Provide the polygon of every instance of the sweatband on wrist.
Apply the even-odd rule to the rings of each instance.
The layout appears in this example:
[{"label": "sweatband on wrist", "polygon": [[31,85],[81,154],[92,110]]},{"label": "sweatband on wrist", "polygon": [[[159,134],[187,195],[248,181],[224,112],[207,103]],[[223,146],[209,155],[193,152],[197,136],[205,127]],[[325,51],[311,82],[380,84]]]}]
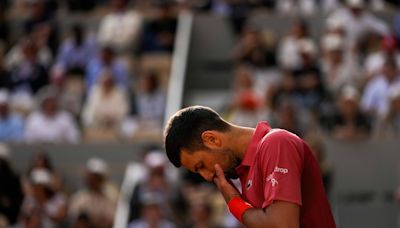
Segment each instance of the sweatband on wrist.
[{"label": "sweatband on wrist", "polygon": [[236,219],[243,223],[243,221],[242,217],[245,211],[250,208],[253,208],[249,203],[245,202],[242,198],[238,197],[235,197],[228,202],[228,206],[229,210]]}]

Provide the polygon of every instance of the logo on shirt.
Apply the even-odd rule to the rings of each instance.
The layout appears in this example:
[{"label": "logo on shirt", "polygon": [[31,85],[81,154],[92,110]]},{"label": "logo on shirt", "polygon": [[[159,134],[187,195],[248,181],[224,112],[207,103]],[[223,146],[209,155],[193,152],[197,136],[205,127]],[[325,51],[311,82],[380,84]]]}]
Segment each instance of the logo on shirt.
[{"label": "logo on shirt", "polygon": [[246,189],[250,189],[252,185],[252,180],[248,180],[246,187]]},{"label": "logo on shirt", "polygon": [[288,173],[290,171],[286,168],[282,168],[277,166],[273,169],[275,170],[269,175],[268,176],[266,180],[267,182],[271,182],[272,187],[274,187],[279,184],[279,183],[275,177],[274,176],[275,173],[280,173],[284,174],[284,175]]}]

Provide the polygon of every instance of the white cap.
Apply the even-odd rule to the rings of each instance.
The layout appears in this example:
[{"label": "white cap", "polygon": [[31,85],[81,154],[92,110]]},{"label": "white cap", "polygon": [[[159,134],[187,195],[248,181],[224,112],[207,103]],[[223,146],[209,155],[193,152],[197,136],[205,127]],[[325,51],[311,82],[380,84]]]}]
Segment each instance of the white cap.
[{"label": "white cap", "polygon": [[390,88],[388,92],[389,98],[393,100],[396,99],[400,98],[400,84],[397,84],[391,87]]},{"label": "white cap", "polygon": [[166,158],[161,152],[157,150],[152,150],[154,151],[150,151],[145,157],[144,160],[145,164],[151,168],[164,166],[166,162]]},{"label": "white cap", "polygon": [[0,158],[6,160],[8,160],[10,157],[10,152],[9,148],[6,144],[0,143]]},{"label": "white cap", "polygon": [[97,174],[106,175],[108,171],[108,166],[104,160],[96,157],[92,157],[94,158],[90,158],[87,162],[86,167],[89,172]]},{"label": "white cap", "polygon": [[346,86],[342,89],[341,94],[342,99],[349,100],[358,101],[360,95],[358,90],[353,86],[347,85],[349,86]]},{"label": "white cap", "polygon": [[32,171],[30,177],[33,184],[48,186],[51,186],[52,177],[51,173],[47,170],[42,168],[37,168]]},{"label": "white cap", "polygon": [[322,45],[325,50],[330,51],[339,50],[343,50],[344,46],[343,38],[340,36],[336,34],[330,34],[326,36],[325,36],[322,41]]},{"label": "white cap", "polygon": [[343,20],[340,19],[335,17],[331,17],[327,19],[326,24],[326,28],[329,30],[333,30],[342,29],[344,28],[344,24]]},{"label": "white cap", "polygon": [[3,89],[1,89],[0,92],[0,104],[3,104],[8,103],[9,99],[9,92],[7,90]]},{"label": "white cap", "polygon": [[317,51],[316,47],[313,41],[309,39],[303,39],[299,41],[299,50],[301,53],[305,53],[314,56],[316,55]]},{"label": "white cap", "polygon": [[359,8],[363,8],[364,6],[364,0],[347,0],[346,2],[348,6],[353,7]]}]

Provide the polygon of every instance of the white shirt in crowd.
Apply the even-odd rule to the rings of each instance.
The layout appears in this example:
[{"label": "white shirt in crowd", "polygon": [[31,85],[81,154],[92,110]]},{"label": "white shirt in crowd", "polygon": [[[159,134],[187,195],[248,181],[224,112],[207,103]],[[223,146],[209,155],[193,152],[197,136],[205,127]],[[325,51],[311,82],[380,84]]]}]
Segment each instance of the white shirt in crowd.
[{"label": "white shirt in crowd", "polygon": [[142,16],[136,11],[131,10],[129,11],[119,12],[115,12],[108,15],[104,17],[100,24],[98,36],[99,43],[102,45],[108,45],[121,50],[132,47],[137,39],[139,32],[141,28],[142,20]]},{"label": "white shirt in crowd", "polygon": [[[370,54],[366,57],[364,64],[364,69],[366,70],[366,74],[369,76],[374,76],[380,73],[383,66],[385,62],[386,56],[386,54],[385,53],[381,51],[377,51]],[[396,52],[394,57],[396,62],[397,67],[400,69],[400,52]]]},{"label": "white shirt in crowd", "polygon": [[47,143],[78,143],[80,135],[76,125],[71,115],[64,111],[59,111],[55,116],[51,118],[46,116],[40,111],[35,111],[29,115],[26,122],[25,137],[25,141],[32,143],[38,143],[42,142]]},{"label": "white shirt in crowd", "polygon": [[396,79],[391,83],[389,83],[385,76],[381,75],[369,81],[364,90],[361,101],[361,107],[363,111],[369,112],[373,112],[380,117],[383,117],[387,113],[389,106],[389,91],[392,87],[400,85],[400,75],[396,77]]},{"label": "white shirt in crowd", "polygon": [[279,45],[278,48],[278,61],[281,66],[286,69],[294,69],[300,67],[302,62],[299,52],[300,48],[300,40],[292,36],[286,36]]},{"label": "white shirt in crowd", "polygon": [[381,35],[385,36],[390,34],[390,30],[388,26],[381,20],[369,13],[364,10],[359,17],[355,17],[348,8],[340,8],[333,13],[327,20],[334,20],[341,21],[346,33],[347,41],[350,47],[354,47],[354,46],[366,33],[371,32],[375,32]]},{"label": "white shirt in crowd", "polygon": [[145,93],[139,94],[137,99],[138,111],[139,116],[141,120],[159,123],[161,124],[163,120],[165,109],[165,105],[166,99],[165,94],[161,91],[160,90],[153,93]]},{"label": "white shirt in crowd", "polygon": [[128,115],[129,109],[129,103],[126,95],[123,89],[116,87],[109,94],[105,95],[101,87],[98,85],[93,88],[93,89],[89,95],[87,102],[83,109],[83,121],[85,126],[95,127],[99,127],[106,121],[111,120],[115,123],[119,124]]}]

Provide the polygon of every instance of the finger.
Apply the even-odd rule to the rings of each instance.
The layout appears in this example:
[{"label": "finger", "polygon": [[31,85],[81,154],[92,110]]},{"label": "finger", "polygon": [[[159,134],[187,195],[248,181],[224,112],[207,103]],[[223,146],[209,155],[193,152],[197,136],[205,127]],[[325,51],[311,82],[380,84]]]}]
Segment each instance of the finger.
[{"label": "finger", "polygon": [[225,179],[225,175],[222,169],[219,164],[215,164],[214,168],[215,168],[217,178],[219,183],[222,184],[226,184],[227,182],[226,177]]}]

